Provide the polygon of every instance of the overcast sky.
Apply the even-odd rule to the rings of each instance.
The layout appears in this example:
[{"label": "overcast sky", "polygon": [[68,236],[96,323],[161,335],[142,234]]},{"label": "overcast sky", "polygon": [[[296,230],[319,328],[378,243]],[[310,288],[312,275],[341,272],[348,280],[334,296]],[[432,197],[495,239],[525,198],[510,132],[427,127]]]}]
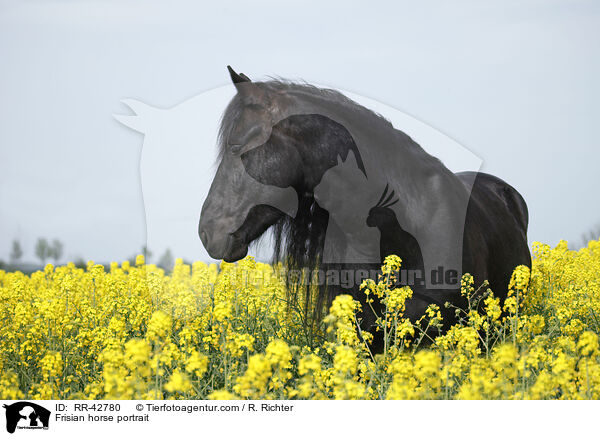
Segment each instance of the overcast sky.
[{"label": "overcast sky", "polygon": [[[395,127],[409,131],[415,119],[476,155],[482,162],[482,170],[499,176],[517,188],[527,200],[530,213],[529,239],[555,244],[561,238],[579,244],[581,234],[600,222],[599,182],[600,146],[599,141],[600,3],[592,1],[504,1],[350,2],[310,2],[254,1],[250,3],[216,2],[210,6],[196,1],[60,0],[0,1],[0,259],[6,260],[13,238],[21,239],[27,260],[33,260],[33,246],[38,236],[63,240],[68,258],[80,257],[99,261],[122,260],[139,250],[146,240],[146,218],[140,175],[143,135],[120,124],[112,115],[131,113],[121,100],[129,97],[159,108],[187,107],[186,102],[198,101],[205,115],[199,123],[206,137],[215,136],[219,114],[232,93],[225,67],[228,63],[255,79],[277,76],[338,88],[399,113]],[[200,212],[202,197],[173,194],[169,206],[184,204],[191,215]],[[194,228],[184,256],[189,259],[205,257]],[[213,146],[205,141],[202,145],[200,158],[207,157]],[[205,170],[202,179],[206,185],[211,179]],[[422,144],[426,149],[435,149],[435,144]],[[435,137],[423,131],[423,140]]]}]

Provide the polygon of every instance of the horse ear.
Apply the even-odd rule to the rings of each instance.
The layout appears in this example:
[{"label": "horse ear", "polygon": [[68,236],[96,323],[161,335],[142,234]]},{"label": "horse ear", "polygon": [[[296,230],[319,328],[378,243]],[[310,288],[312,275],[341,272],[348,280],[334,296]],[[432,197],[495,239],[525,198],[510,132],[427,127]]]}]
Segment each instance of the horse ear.
[{"label": "horse ear", "polygon": [[238,74],[228,65],[227,68],[229,72],[231,79],[234,84],[237,84],[247,82],[251,82],[251,81],[246,75],[242,73]]},{"label": "horse ear", "polygon": [[358,169],[358,166],[355,154],[354,153],[352,150],[349,150],[346,158],[345,163],[346,165],[350,165],[353,167],[357,167]]},{"label": "horse ear", "polygon": [[342,165],[343,161],[341,155],[338,154],[337,157],[337,163],[338,167],[340,165]]}]

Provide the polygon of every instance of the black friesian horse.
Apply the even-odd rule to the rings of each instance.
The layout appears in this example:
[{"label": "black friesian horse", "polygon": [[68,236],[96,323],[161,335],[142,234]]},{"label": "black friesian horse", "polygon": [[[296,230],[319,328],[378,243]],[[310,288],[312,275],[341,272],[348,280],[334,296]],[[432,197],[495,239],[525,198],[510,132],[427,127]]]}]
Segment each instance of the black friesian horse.
[{"label": "black friesian horse", "polygon": [[[275,241],[275,260],[282,260],[290,270],[367,271],[378,269],[385,256],[397,253],[403,260],[403,266],[421,271],[421,282],[413,284],[413,298],[407,302],[406,315],[413,320],[418,319],[432,302],[441,307],[446,328],[456,322],[454,310],[443,308],[446,301],[462,308],[465,304],[460,295],[460,278],[463,272],[472,273],[477,284],[487,279],[496,296],[505,299],[512,270],[519,265],[531,265],[527,236],[528,214],[525,202],[517,191],[499,178],[483,173],[466,172],[454,174],[410,138],[382,117],[333,90],[278,80],[255,82],[228,67],[237,92],[224,113],[219,133],[220,163],[201,213],[198,234],[211,257],[231,262],[244,258],[250,244],[272,227]],[[358,290],[360,279],[350,284],[328,279],[319,292],[318,305],[328,305],[338,293],[349,293],[364,304],[365,298]],[[362,329],[373,330],[374,316],[364,312]],[[289,283],[295,290],[298,283]]]}]

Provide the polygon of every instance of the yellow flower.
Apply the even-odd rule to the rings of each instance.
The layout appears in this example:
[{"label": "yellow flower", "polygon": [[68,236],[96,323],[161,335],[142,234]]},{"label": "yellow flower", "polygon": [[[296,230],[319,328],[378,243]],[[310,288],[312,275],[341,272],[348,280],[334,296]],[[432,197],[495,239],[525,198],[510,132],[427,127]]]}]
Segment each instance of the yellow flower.
[{"label": "yellow flower", "polygon": [[187,359],[185,368],[188,373],[194,373],[198,377],[202,377],[206,372],[208,368],[208,358],[202,355],[198,352],[194,350],[191,355]]},{"label": "yellow flower", "polygon": [[577,347],[580,354],[585,357],[593,355],[598,353],[599,346],[598,343],[598,337],[595,333],[588,331],[581,334]]},{"label": "yellow flower", "polygon": [[164,387],[169,392],[186,392],[191,390],[192,386],[186,374],[176,369],[171,375],[168,382]]},{"label": "yellow flower", "polygon": [[289,367],[290,365],[291,355],[289,347],[284,341],[280,340],[276,340],[269,343],[266,349],[266,356],[273,365],[283,367]]},{"label": "yellow flower", "polygon": [[340,345],[336,347],[334,359],[334,368],[338,371],[342,373],[346,373],[355,374],[357,370],[357,366],[358,362],[357,358],[356,353],[352,348],[344,345]]},{"label": "yellow flower", "polygon": [[528,287],[530,278],[530,271],[528,267],[524,265],[519,265],[521,266],[517,266],[512,274],[509,286],[509,289],[513,289],[524,290]]},{"label": "yellow flower", "polygon": [[149,340],[156,341],[164,340],[168,335],[171,329],[172,325],[172,320],[170,316],[161,311],[157,311],[153,313],[151,318],[148,324],[147,331],[146,335]]},{"label": "yellow flower", "polygon": [[298,372],[301,376],[306,374],[311,371],[313,372],[317,372],[321,370],[321,358],[320,358],[314,354],[310,354],[310,355],[302,357],[298,365]]},{"label": "yellow flower", "polygon": [[216,322],[222,322],[227,318],[231,316],[232,308],[230,304],[226,302],[221,302],[216,304],[214,309],[213,312],[215,319]]},{"label": "yellow flower", "polygon": [[56,377],[61,376],[62,372],[63,363],[61,354],[57,352],[50,352],[45,355],[40,361],[40,365],[43,377],[46,380]]},{"label": "yellow flower", "polygon": [[238,398],[233,394],[226,390],[217,390],[208,395],[208,399],[211,400],[234,400]]},{"label": "yellow flower", "polygon": [[403,313],[405,309],[405,303],[407,299],[411,298],[413,294],[411,289],[407,286],[404,287],[392,289],[388,291],[388,295],[384,300],[384,304],[386,304],[388,311],[393,312]]},{"label": "yellow flower", "polygon": [[398,271],[400,269],[401,265],[402,262],[400,257],[396,255],[389,255],[384,259],[384,263],[382,266],[382,273],[385,274],[391,274]]},{"label": "yellow flower", "polygon": [[472,275],[468,273],[464,273],[461,279],[461,294],[465,297],[469,297],[473,294],[474,290],[474,279]]}]

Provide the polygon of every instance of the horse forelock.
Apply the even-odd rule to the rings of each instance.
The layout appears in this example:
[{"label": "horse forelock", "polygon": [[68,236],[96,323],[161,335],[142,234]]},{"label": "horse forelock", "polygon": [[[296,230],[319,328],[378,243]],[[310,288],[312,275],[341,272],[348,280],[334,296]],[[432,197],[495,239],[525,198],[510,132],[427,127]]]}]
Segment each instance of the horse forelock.
[{"label": "horse forelock", "polygon": [[235,125],[235,123],[242,111],[244,106],[241,96],[237,93],[227,106],[221,118],[217,136],[218,154],[218,161],[221,161],[227,145],[227,141],[230,134]]}]

